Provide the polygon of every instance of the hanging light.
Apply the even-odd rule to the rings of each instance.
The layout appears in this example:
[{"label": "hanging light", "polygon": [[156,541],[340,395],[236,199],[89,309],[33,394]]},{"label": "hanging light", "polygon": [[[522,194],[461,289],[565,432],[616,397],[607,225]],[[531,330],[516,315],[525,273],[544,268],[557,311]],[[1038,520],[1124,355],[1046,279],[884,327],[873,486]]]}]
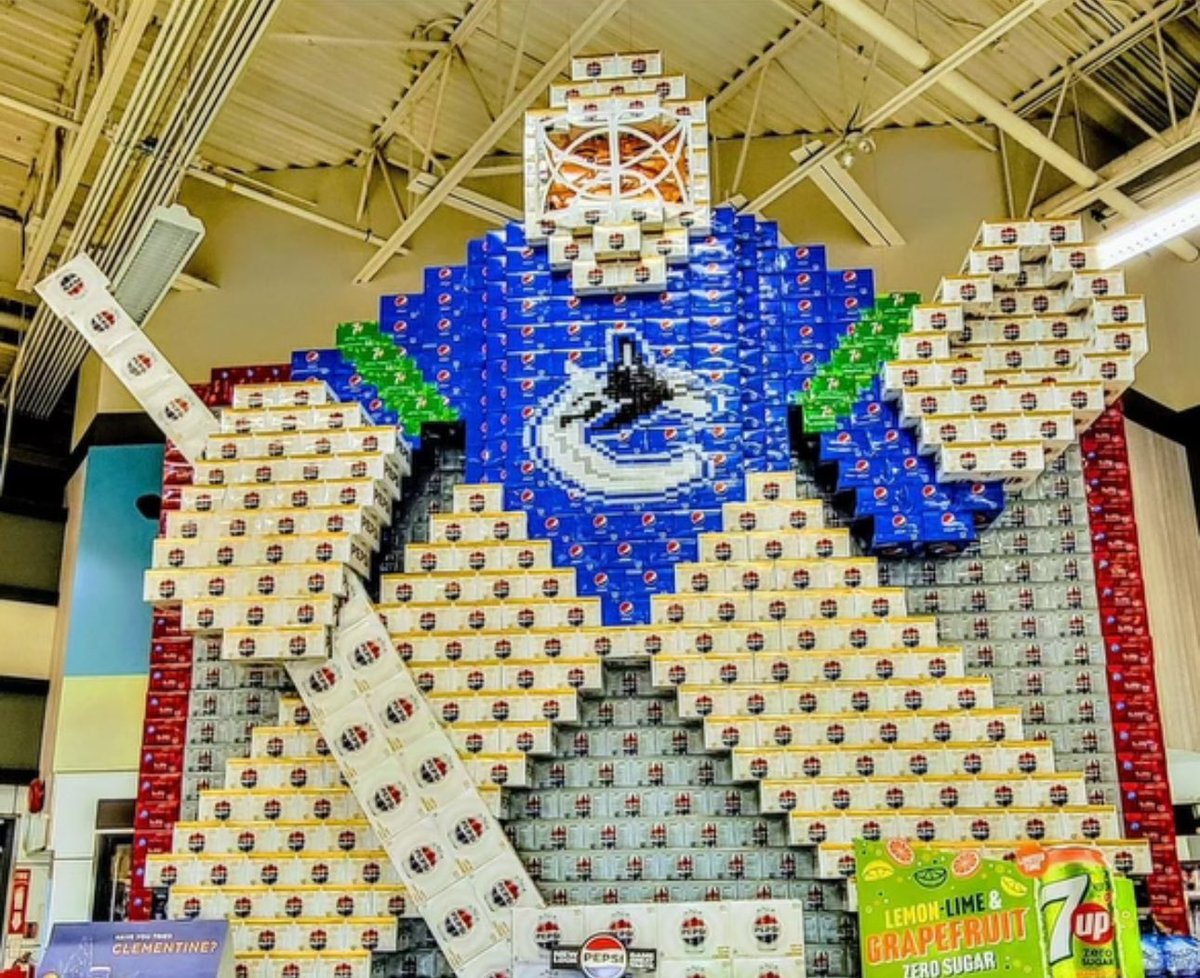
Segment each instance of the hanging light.
[{"label": "hanging light", "polygon": [[1200,226],[1200,193],[1195,193],[1178,202],[1122,227],[1097,242],[1097,254],[1101,268],[1109,268],[1156,246],[1186,233]]}]

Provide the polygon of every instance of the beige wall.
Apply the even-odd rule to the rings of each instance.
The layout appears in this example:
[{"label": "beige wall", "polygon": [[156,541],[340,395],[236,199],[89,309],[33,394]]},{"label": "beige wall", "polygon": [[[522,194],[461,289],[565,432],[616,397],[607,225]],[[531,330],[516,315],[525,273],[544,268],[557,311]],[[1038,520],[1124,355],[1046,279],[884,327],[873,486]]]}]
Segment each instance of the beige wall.
[{"label": "beige wall", "polygon": [[[875,267],[878,287],[887,290],[916,290],[930,295],[942,275],[957,272],[983,217],[1005,213],[1001,159],[953,129],[886,131],[876,136],[877,152],[859,158],[850,171],[905,238],[905,245],[895,248],[870,248],[813,183],[806,181],[768,208],[764,215],[779,221],[784,235],[794,243],[826,243],[835,267]],[[751,199],[795,167],[789,153],[800,145],[800,139],[771,139],[752,142],[739,192]],[[716,157],[716,180],[723,192],[729,192],[741,143],[721,143]]]},{"label": "beige wall", "polygon": [[4,600],[0,600],[0,676],[46,679],[50,678],[54,628],[57,611],[56,607]]},{"label": "beige wall", "polygon": [[1151,629],[1154,642],[1156,671],[1166,745],[1170,748],[1200,752],[1200,716],[1196,708],[1196,692],[1200,687],[1200,562],[1200,541],[1185,448],[1134,423],[1126,422],[1142,567]]},{"label": "beige wall", "polygon": [[0,511],[0,583],[13,587],[33,589],[52,593],[57,590],[59,566],[62,549],[63,526],[60,522]]},{"label": "beige wall", "polygon": [[[420,289],[425,266],[463,262],[467,240],[482,235],[489,225],[444,207],[419,231],[413,255],[395,258],[370,285],[354,286],[353,277],[374,251],[373,247],[208,185],[187,181],[180,200],[205,222],[208,235],[188,270],[220,286],[216,291],[170,294],[146,330],[190,382],[205,380],[212,366],[285,361],[294,349],[332,345],[335,324],[346,319],[376,319],[379,295]],[[361,174],[350,167],[278,173],[271,182],[318,205],[323,213],[352,223]],[[109,372],[102,370],[93,355],[80,383],[81,409],[74,428],[78,439],[95,411],[135,410],[134,402]],[[385,234],[393,228],[396,220],[382,188],[376,183],[367,222]]]},{"label": "beige wall", "polygon": [[[218,292],[171,294],[147,330],[190,381],[204,380],[211,366],[282,360],[294,349],[330,344],[337,321],[376,316],[378,295],[419,288],[425,266],[463,261],[466,241],[487,229],[482,222],[444,207],[414,236],[411,255],[393,259],[371,284],[355,286],[351,279],[372,252],[371,246],[205,184],[187,180],[181,200],[207,223],[207,239],[188,269],[218,284]],[[879,132],[877,153],[860,158],[851,171],[905,237],[906,245],[891,249],[869,248],[822,194],[807,181],[769,208],[766,216],[779,220],[788,240],[826,243],[837,266],[874,266],[881,289],[914,289],[930,294],[941,275],[957,270],[981,220],[1007,211],[1001,159],[951,128]],[[1129,271],[1133,286],[1150,294],[1152,352],[1139,368],[1139,390],[1178,409],[1200,402],[1200,371],[1178,369],[1178,363],[1200,363],[1200,331],[1191,328],[1187,313],[1200,305],[1200,278],[1196,269],[1167,254],[1134,262]],[[288,171],[265,177],[272,183],[315,204],[322,212],[352,224],[362,173],[349,167]],[[794,167],[788,153],[801,143],[797,138],[766,138],[752,142],[739,192],[751,197]],[[133,410],[129,395],[93,359],[81,377],[77,438],[96,411]],[[395,226],[395,214],[377,178],[369,202],[366,224],[384,236]],[[721,195],[729,193],[741,142],[721,142],[715,154],[715,181]],[[1036,161],[1011,146],[1017,209],[1024,208]],[[472,186],[516,202],[519,195],[515,179],[480,181]],[[1039,198],[1061,187],[1063,180],[1047,167],[1039,185]],[[994,130],[978,130],[994,142]]]},{"label": "beige wall", "polygon": [[[1150,353],[1138,364],[1136,389],[1178,412],[1200,404],[1200,263],[1187,263],[1160,248],[1148,255],[1139,257],[1126,264],[1128,289],[1147,296],[1147,314],[1150,325]],[[1190,239],[1200,245],[1200,234],[1193,234]]]},{"label": "beige wall", "polygon": [[[483,233],[489,225],[444,207],[412,239],[413,254],[392,260],[372,284],[355,287],[351,279],[373,250],[370,246],[204,184],[187,181],[181,200],[206,223],[208,237],[188,269],[220,286],[216,292],[171,294],[147,329],[189,381],[203,380],[212,366],[284,360],[293,349],[331,344],[337,321],[375,317],[379,295],[420,288],[425,266],[464,261],[466,241]],[[796,189],[768,211],[791,241],[827,242],[836,265],[876,267],[881,288],[932,290],[941,274],[958,268],[981,217],[1004,210],[1000,159],[951,129],[881,133],[878,153],[861,161],[853,170],[905,236],[907,245],[894,249],[871,249],[811,183]],[[361,173],[348,167],[274,174],[271,183],[318,204],[324,213],[352,223]],[[134,405],[121,386],[93,360],[82,376],[76,438],[84,431],[96,407],[103,411],[132,410]],[[763,139],[753,143],[741,190],[750,196],[790,170],[793,164],[787,153],[800,144],[795,139]],[[382,187],[376,182],[368,211],[369,224],[385,235],[396,221]],[[517,200],[519,187],[514,179],[477,182],[475,188]],[[739,144],[722,144],[717,155],[718,176],[734,174]]]}]

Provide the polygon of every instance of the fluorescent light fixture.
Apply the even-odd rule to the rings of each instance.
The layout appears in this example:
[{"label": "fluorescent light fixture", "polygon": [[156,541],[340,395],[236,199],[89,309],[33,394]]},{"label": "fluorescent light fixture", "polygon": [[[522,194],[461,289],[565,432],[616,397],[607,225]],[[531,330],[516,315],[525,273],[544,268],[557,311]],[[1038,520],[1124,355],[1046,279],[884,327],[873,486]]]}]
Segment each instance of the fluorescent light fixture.
[{"label": "fluorescent light fixture", "polygon": [[139,326],[144,324],[165,296],[204,237],[204,225],[180,205],[156,207],[141,228],[124,262],[113,277],[113,295],[121,306]]},{"label": "fluorescent light fixture", "polygon": [[1120,228],[1097,242],[1098,264],[1103,268],[1109,268],[1156,246],[1184,234],[1200,226],[1200,193],[1194,193],[1175,204]]}]

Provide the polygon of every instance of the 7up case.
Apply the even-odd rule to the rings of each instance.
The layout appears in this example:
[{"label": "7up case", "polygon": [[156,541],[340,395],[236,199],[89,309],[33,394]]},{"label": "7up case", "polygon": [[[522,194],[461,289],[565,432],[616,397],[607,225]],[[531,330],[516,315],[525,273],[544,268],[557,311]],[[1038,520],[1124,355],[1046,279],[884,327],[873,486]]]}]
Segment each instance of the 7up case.
[{"label": "7up case", "polygon": [[1114,878],[1099,851],[1084,847],[1057,847],[1018,858],[1021,868],[1039,878],[1038,897],[1038,915],[1047,967],[1046,974],[1052,978],[1120,978],[1143,974],[1139,939],[1130,883],[1127,879]]},{"label": "7up case", "polygon": [[1055,978],[1144,978],[1131,881],[1111,873],[1100,851],[1084,846],[1041,847],[1031,843],[1019,851],[1015,862],[984,858],[980,851],[971,848],[913,844],[900,837],[881,842],[856,841],[854,856],[864,974],[874,978],[956,978],[962,974],[991,978],[1020,973]]}]

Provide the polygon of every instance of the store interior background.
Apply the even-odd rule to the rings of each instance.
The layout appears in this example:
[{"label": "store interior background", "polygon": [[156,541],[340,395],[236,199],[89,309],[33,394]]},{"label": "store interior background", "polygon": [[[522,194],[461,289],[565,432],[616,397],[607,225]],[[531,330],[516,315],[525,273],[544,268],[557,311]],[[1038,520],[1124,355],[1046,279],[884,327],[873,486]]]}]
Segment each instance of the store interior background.
[{"label": "store interior background", "polygon": [[[91,355],[76,386],[65,503],[0,504],[0,698],[12,682],[47,695],[38,769],[53,783],[48,805],[54,883],[45,920],[87,919],[96,911],[96,878],[114,848],[103,840],[123,838],[122,811],[110,803],[135,797],[151,610],[141,599],[141,571],[148,563],[156,525],[137,512],[137,498],[159,491],[161,445],[107,445],[135,405],[117,380]],[[213,291],[171,293],[147,330],[188,381],[200,381],[215,366],[285,360],[293,349],[328,345],[337,321],[375,318],[379,295],[419,289],[425,267],[463,261],[467,241],[495,226],[443,206],[372,283],[354,286],[352,279],[374,248],[189,178],[179,200],[206,224],[207,237],[188,270],[217,286]],[[872,249],[811,182],[802,183],[765,211],[792,243],[825,242],[834,267],[874,266],[880,291],[916,288],[930,295],[940,276],[957,266],[980,221],[1008,211],[1003,161],[950,127],[878,131],[875,152],[856,161],[853,174],[905,238],[904,246]],[[1159,688],[1176,805],[1200,803],[1200,658],[1194,653],[1200,622],[1200,542],[1186,447],[1138,423],[1128,427],[1143,561],[1157,658]],[[1132,290],[1147,294],[1152,350],[1139,366],[1135,389],[1185,429],[1200,400],[1200,331],[1194,327],[1200,294],[1198,269],[1161,250],[1126,263]],[[311,201],[325,215],[353,224],[362,172],[352,167],[322,167],[262,175],[262,181]],[[749,198],[787,173],[801,138],[769,137],[751,141],[739,190]],[[1073,133],[1082,131],[1091,158],[1108,156],[1100,128],[1065,115],[1057,130],[1064,147],[1079,154]],[[1024,202],[1038,170],[1035,158],[1009,143],[1012,199]],[[396,225],[391,203],[376,181],[361,226],[385,235]],[[0,221],[0,282],[17,278],[18,228]],[[741,140],[722,140],[716,145],[718,197],[727,191],[742,148]],[[472,180],[465,185],[519,206],[519,177]],[[0,820],[25,810],[24,790],[0,786]],[[1038,198],[1048,198],[1068,184],[1048,166],[1039,183]],[[49,858],[36,854],[35,904],[45,895]],[[979,125],[978,133],[995,143],[995,129]]]}]

